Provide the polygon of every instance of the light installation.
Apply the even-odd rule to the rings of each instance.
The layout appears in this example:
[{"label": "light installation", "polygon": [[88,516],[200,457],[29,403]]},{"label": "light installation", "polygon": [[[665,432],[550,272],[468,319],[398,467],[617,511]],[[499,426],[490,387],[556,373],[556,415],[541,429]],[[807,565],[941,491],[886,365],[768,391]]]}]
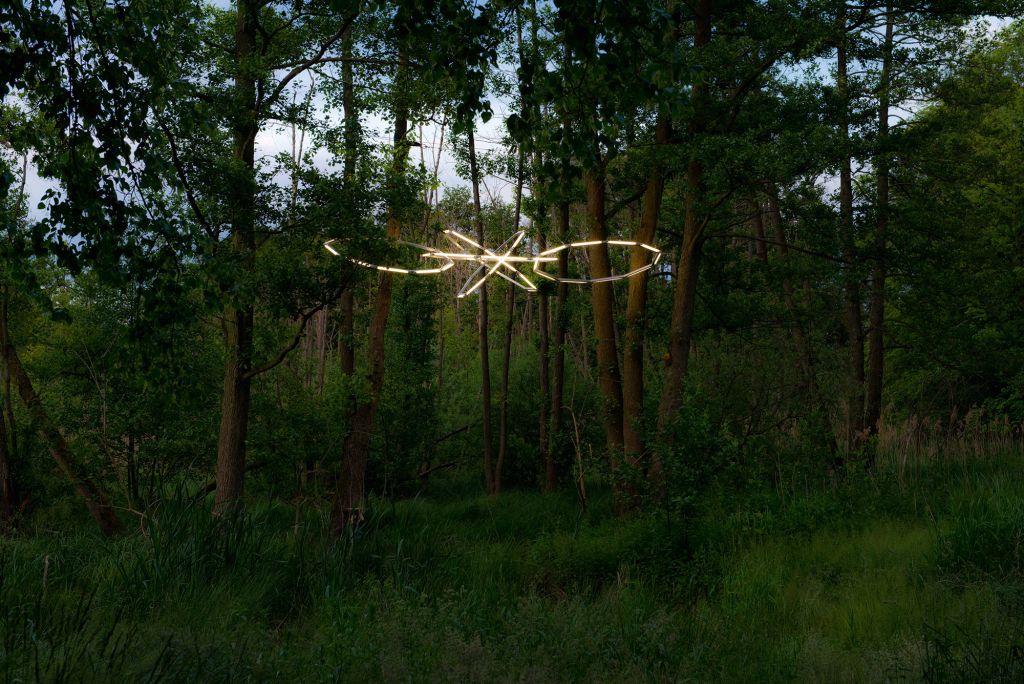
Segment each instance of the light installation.
[{"label": "light installation", "polygon": [[[425,275],[442,273],[454,266],[454,260],[448,259],[438,267],[434,267],[418,269],[409,269],[383,265],[374,264],[349,257],[350,261],[364,267],[387,272],[416,275]],[[398,244],[409,246],[422,251],[427,255],[437,252],[433,248],[415,243],[404,241],[397,241]],[[333,239],[324,243],[324,247],[333,254],[340,257],[341,255],[332,245],[337,241]]]},{"label": "light installation", "polygon": [[[439,274],[453,267],[456,261],[478,263],[478,267],[465,282],[457,294],[459,298],[466,297],[480,288],[491,275],[497,275],[529,292],[536,292],[537,286],[519,269],[520,265],[530,264],[535,275],[553,282],[576,284],[587,284],[616,281],[629,278],[648,271],[658,263],[662,254],[658,248],[638,241],[614,239],[581,241],[557,246],[543,251],[535,255],[518,255],[514,253],[525,238],[525,231],[517,231],[494,250],[489,249],[467,236],[454,230],[445,230],[444,235],[455,248],[461,250],[472,248],[477,252],[457,251],[444,251],[420,244],[401,241],[397,243],[409,246],[422,252],[421,258],[438,261],[438,266],[412,269],[371,263],[350,257],[350,261],[360,266],[386,272],[413,275]],[[596,278],[575,278],[561,277],[546,273],[543,269],[544,264],[558,261],[560,253],[564,251],[600,245],[624,247],[639,247],[653,255],[646,265],[625,273]],[[342,256],[333,246],[333,239],[324,243],[325,248],[336,256]]]},{"label": "light installation", "polygon": [[[591,240],[560,245],[541,252],[533,260],[535,274],[551,281],[576,284],[584,284],[616,281],[629,278],[652,269],[659,261],[662,253],[660,249],[644,243],[630,240],[608,239],[606,240]],[[584,248],[601,244],[628,247],[639,247],[651,253],[653,257],[647,264],[626,273],[613,275],[597,278],[562,278],[545,273],[539,266],[543,262],[557,260],[556,255],[560,252],[575,248]]]}]

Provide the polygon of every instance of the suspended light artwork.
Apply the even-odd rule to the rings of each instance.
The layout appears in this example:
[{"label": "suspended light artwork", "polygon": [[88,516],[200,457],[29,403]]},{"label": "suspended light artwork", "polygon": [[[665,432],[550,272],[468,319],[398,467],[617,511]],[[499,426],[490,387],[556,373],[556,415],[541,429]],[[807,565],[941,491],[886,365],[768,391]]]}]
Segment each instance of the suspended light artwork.
[{"label": "suspended light artwork", "polygon": [[[610,239],[606,240],[591,240],[560,245],[542,252],[533,259],[534,274],[552,281],[576,284],[585,284],[616,281],[629,278],[652,269],[659,262],[662,252],[657,248],[640,242],[628,240]],[[597,278],[562,278],[545,273],[539,266],[542,262],[557,260],[557,253],[576,248],[584,248],[601,244],[612,246],[633,247],[639,247],[651,253],[654,257],[645,265],[626,273],[613,275]]]},{"label": "suspended light artwork", "polygon": [[[616,239],[583,241],[560,245],[543,251],[536,255],[519,255],[513,254],[525,238],[525,231],[517,231],[493,251],[463,234],[453,230],[445,230],[444,235],[457,249],[464,250],[472,247],[477,252],[455,251],[444,251],[427,246],[403,241],[397,242],[421,251],[421,258],[440,261],[439,266],[413,269],[371,263],[349,257],[350,261],[360,266],[386,272],[413,275],[439,274],[453,267],[456,261],[471,262],[479,264],[457,293],[457,297],[463,298],[478,290],[491,275],[497,275],[529,292],[537,292],[537,286],[519,270],[518,265],[531,265],[535,275],[553,282],[577,284],[587,284],[618,281],[638,275],[652,269],[661,258],[662,252],[656,247],[637,241]],[[560,252],[600,245],[642,248],[652,255],[646,265],[625,273],[596,278],[571,278],[552,275],[542,270],[545,264],[558,261]],[[335,256],[342,256],[332,245],[337,241],[332,239],[324,243],[324,247]]]},{"label": "suspended light artwork", "polygon": [[[442,273],[454,266],[454,260],[448,259],[438,267],[434,267],[418,269],[409,269],[383,265],[374,264],[359,260],[351,257],[350,261],[364,267],[377,270],[394,273],[417,275],[425,275]],[[424,255],[431,255],[437,252],[433,248],[415,243],[403,241],[398,241],[398,244],[409,246],[424,252]],[[324,247],[335,256],[342,256],[332,245],[337,241],[333,239],[324,243]]]}]

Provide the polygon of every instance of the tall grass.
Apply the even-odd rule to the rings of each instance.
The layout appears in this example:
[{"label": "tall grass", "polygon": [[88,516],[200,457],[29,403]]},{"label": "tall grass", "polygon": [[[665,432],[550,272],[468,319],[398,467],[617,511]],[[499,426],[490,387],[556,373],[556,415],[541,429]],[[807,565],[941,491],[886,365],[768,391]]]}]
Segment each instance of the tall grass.
[{"label": "tall grass", "polygon": [[499,497],[466,496],[458,481],[438,490],[459,493],[375,504],[365,526],[341,541],[329,536],[325,510],[265,503],[231,519],[212,520],[207,503],[170,495],[133,536],[106,543],[86,529],[60,534],[27,531],[0,541],[0,681],[537,681],[1016,681],[1020,679],[1024,597],[1018,540],[1024,538],[1024,461],[1007,454],[986,459],[922,461],[916,478],[906,471],[902,486],[884,470],[789,491],[705,492],[684,520],[660,513],[623,520],[612,517],[609,491],[591,482],[586,513],[572,493],[554,496],[514,491]]},{"label": "tall grass", "polygon": [[888,411],[880,420],[875,450],[880,464],[887,466],[902,486],[920,473],[923,466],[938,461],[950,461],[963,463],[969,460],[988,459],[995,455],[1024,456],[1024,423],[1014,424],[1006,417],[998,419],[987,419],[984,413],[974,408],[961,416],[956,409],[945,420],[913,415],[897,422]]}]

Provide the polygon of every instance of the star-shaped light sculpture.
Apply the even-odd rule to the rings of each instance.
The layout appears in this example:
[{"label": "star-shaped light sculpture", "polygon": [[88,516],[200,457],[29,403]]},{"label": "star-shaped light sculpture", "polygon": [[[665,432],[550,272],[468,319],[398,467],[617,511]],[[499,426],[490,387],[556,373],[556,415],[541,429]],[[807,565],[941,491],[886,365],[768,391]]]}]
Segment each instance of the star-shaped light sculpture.
[{"label": "star-shaped light sculpture", "polygon": [[477,262],[481,265],[470,275],[456,296],[462,298],[471,294],[484,284],[491,275],[495,274],[530,292],[535,292],[538,288],[513,264],[526,263],[533,263],[539,259],[543,261],[555,261],[558,257],[540,256],[520,256],[513,254],[525,237],[525,231],[519,230],[499,246],[496,251],[492,251],[465,235],[453,230],[445,230],[445,237],[456,246],[464,249],[467,244],[479,253],[457,252],[443,252],[437,251],[424,254],[423,257],[463,261]]},{"label": "star-shaped light sculpture", "polygon": [[[471,249],[475,251],[457,251],[447,252],[427,246],[401,241],[397,242],[422,251],[421,258],[439,260],[439,266],[414,269],[374,264],[350,257],[351,261],[361,266],[387,272],[414,275],[438,274],[452,268],[456,261],[479,263],[477,267],[465,282],[457,294],[459,298],[466,297],[480,288],[489,277],[496,274],[528,292],[537,292],[537,286],[518,269],[519,264],[531,264],[535,275],[557,283],[590,284],[616,281],[633,277],[651,269],[659,262],[662,252],[656,247],[637,241],[612,239],[575,242],[556,246],[534,255],[516,255],[515,251],[525,238],[525,231],[519,230],[493,251],[458,231],[444,230],[444,236],[456,247],[463,250]],[[560,252],[602,245],[639,248],[648,254],[645,264],[626,273],[610,275],[598,278],[572,278],[555,276],[543,271],[542,264],[558,261]],[[323,246],[334,255],[341,256],[333,246],[334,240],[330,240]]]}]

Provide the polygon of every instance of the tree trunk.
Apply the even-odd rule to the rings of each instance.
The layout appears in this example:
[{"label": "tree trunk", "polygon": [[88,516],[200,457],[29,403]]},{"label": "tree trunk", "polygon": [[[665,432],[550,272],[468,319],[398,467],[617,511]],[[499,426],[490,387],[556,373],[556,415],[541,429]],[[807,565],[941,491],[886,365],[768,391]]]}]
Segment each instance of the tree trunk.
[{"label": "tree trunk", "polygon": [[3,341],[3,360],[21,399],[37,427],[40,438],[47,446],[54,460],[80,496],[103,534],[108,537],[121,533],[124,528],[104,493],[95,485],[82,468],[72,457],[65,439],[51,420],[22,365],[5,328],[0,334]]},{"label": "tree trunk", "polygon": [[[6,408],[10,398],[10,376],[7,369],[7,364],[0,362],[0,379],[3,383],[4,398],[4,410],[0,411],[0,521],[8,519],[12,514],[16,505],[16,497],[11,464],[15,456],[15,427],[13,419],[13,411]],[[8,293],[6,284],[0,284],[0,356],[7,343],[8,307]]]},{"label": "tree trunk", "polygon": [[442,308],[438,313],[438,324],[439,328],[438,337],[438,378],[437,380],[438,394],[443,393],[445,382],[445,365],[446,361],[445,350],[445,341],[446,339],[444,322],[444,313]]},{"label": "tree trunk", "polygon": [[516,302],[515,286],[508,282],[506,304],[508,318],[505,333],[503,356],[501,398],[499,421],[499,438],[497,458],[494,475],[494,494],[501,493],[503,467],[507,453],[508,433],[508,403],[512,340],[513,336],[513,327]]},{"label": "tree trunk", "polygon": [[887,149],[889,134],[890,84],[892,63],[894,18],[891,4],[887,4],[885,39],[883,49],[883,63],[879,87],[878,142],[880,150],[875,159],[877,179],[877,215],[868,336],[869,350],[865,425],[872,435],[877,433],[881,416],[884,366],[884,325],[885,313],[886,245],[889,216],[889,154]]},{"label": "tree trunk", "polygon": [[861,301],[859,277],[856,272],[856,254],[853,215],[852,162],[849,150],[849,108],[850,98],[848,78],[848,60],[846,44],[846,23],[847,9],[845,0],[840,5],[839,19],[841,34],[837,54],[837,87],[841,101],[840,134],[843,151],[843,157],[840,169],[840,238],[845,265],[844,286],[845,308],[844,322],[848,344],[846,392],[846,450],[854,449],[860,439],[863,429],[864,403],[864,344],[861,320]]},{"label": "tree trunk", "polygon": [[15,507],[15,500],[14,485],[11,470],[11,462],[6,424],[6,417],[0,414],[0,523],[10,518]]},{"label": "tree trunk", "polygon": [[[254,312],[252,304],[230,303],[223,313],[222,327],[225,343],[224,375],[221,419],[218,440],[215,513],[241,504],[244,488],[245,458],[251,387],[252,331]],[[250,272],[254,267],[255,237],[255,207],[256,185],[254,167],[255,138],[258,130],[256,110],[256,81],[252,73],[251,56],[255,50],[258,6],[251,0],[239,0],[236,11],[235,38],[235,74],[234,95],[237,112],[232,125],[232,157],[243,170],[230,189],[231,233],[230,248],[245,270]]]},{"label": "tree trunk", "polygon": [[[355,96],[352,57],[352,29],[350,25],[345,34],[342,43],[343,60],[342,67],[345,157],[343,164],[343,186],[347,194],[354,192],[354,187],[358,149],[359,127],[358,113],[355,102]],[[351,289],[345,288],[340,297],[341,320],[340,329],[340,357],[342,372],[349,377],[354,373],[354,345],[353,340],[354,298]]]},{"label": "tree trunk", "polygon": [[756,255],[759,261],[763,263],[767,263],[768,257],[768,247],[766,235],[764,227],[763,208],[755,193],[749,193],[747,202],[754,230],[754,246]]},{"label": "tree trunk", "polygon": [[[560,281],[556,287],[554,314],[554,334],[552,356],[551,399],[551,428],[549,436],[549,448],[546,456],[544,492],[552,492],[557,488],[558,472],[558,460],[564,440],[564,420],[565,351],[568,323],[569,323],[567,305],[568,287],[566,283]],[[570,240],[570,206],[568,200],[561,200],[558,209],[558,231],[560,243],[565,244]],[[568,268],[567,249],[558,253],[558,274],[560,278],[568,278]]]},{"label": "tree trunk", "polygon": [[[483,460],[486,490],[488,494],[497,494],[492,454],[491,395],[489,361],[489,334],[487,286],[485,282],[478,290],[478,333],[481,373],[484,452]],[[482,218],[479,188],[479,179],[476,156],[474,134],[472,126],[468,134],[470,171],[474,206],[474,217],[477,241],[481,245],[485,244],[484,228]]]},{"label": "tree trunk", "polygon": [[342,292],[340,299],[341,320],[339,329],[340,341],[340,360],[342,372],[351,377],[354,372],[355,362],[353,340],[354,316],[354,298],[351,290],[347,289]]},{"label": "tree trunk", "polygon": [[[702,246],[703,223],[698,216],[703,186],[703,165],[696,156],[691,156],[687,166],[684,229],[679,251],[670,330],[666,375],[659,404],[658,421],[658,433],[663,433],[675,416],[681,404],[683,385],[688,366],[696,290]],[[691,90],[693,112],[689,128],[692,138],[696,141],[700,139],[706,129],[705,115],[707,88],[702,74],[698,74]],[[694,49],[699,57],[711,42],[711,0],[697,0],[694,19],[695,25]]]},{"label": "tree trunk", "polygon": [[247,375],[250,365],[252,342],[252,307],[225,311],[223,326],[226,350],[221,418],[218,442],[218,452],[216,480],[215,512],[221,512],[241,504],[244,488],[245,456],[251,389],[251,380]]},{"label": "tree trunk", "polygon": [[[695,298],[702,247],[700,236],[696,234],[696,218],[689,206],[692,201],[687,198],[687,215],[683,239],[676,268],[676,287],[673,298],[673,306],[670,329],[665,382],[659,404],[658,426],[659,432],[667,428],[676,415],[681,405],[683,385],[688,368],[695,303]],[[691,168],[688,175],[691,179],[695,176],[699,177],[701,171]],[[699,163],[690,165],[699,167]]]},{"label": "tree trunk", "polygon": [[[356,157],[358,152],[359,130],[358,111],[355,104],[355,98],[352,57],[352,29],[350,25],[342,37],[342,92],[344,115],[344,137],[343,190],[351,203],[355,190]],[[349,379],[348,424],[343,441],[343,451],[342,462],[346,461],[347,448],[346,444],[355,421],[355,414],[358,408],[354,387],[351,381],[355,371],[354,318],[354,296],[351,287],[346,287],[341,293],[339,299],[340,317],[338,351],[342,373]],[[307,466],[307,481],[311,478]],[[344,510],[348,510],[350,504],[346,502]],[[343,527],[345,521],[337,523]]]},{"label": "tree trunk", "polygon": [[[7,420],[7,429],[10,447],[9,452],[12,459],[16,459],[18,454],[17,425],[15,421],[13,406],[13,395],[10,376],[5,364],[0,363],[0,383],[2,383],[3,401],[3,411]],[[0,318],[5,331],[9,318],[9,286],[5,284],[0,289]],[[4,340],[0,340],[0,345],[4,344]]]},{"label": "tree trunk", "polygon": [[[622,472],[622,451],[624,443],[623,424],[622,386],[616,340],[614,305],[614,293],[610,282],[593,282],[591,286],[591,291],[599,382],[603,399],[603,419],[609,460],[613,473],[629,476]],[[608,239],[605,211],[605,180],[603,168],[590,168],[585,173],[587,200],[588,239],[592,241],[603,241]],[[598,279],[610,276],[611,270],[607,244],[603,242],[588,247],[591,278]],[[616,481],[616,510],[621,513],[631,509],[634,502],[630,501],[631,490]]]},{"label": "tree trunk", "polygon": [[[648,292],[648,272],[629,279],[623,354],[623,431],[626,462],[633,466],[640,465],[645,449],[642,427],[644,396],[644,352],[646,328],[646,312]],[[638,231],[634,239],[640,243],[653,244],[655,240],[664,185],[664,174],[660,160],[655,159],[648,177]],[[655,145],[668,145],[671,135],[671,124],[667,115],[663,114],[658,117],[655,130]],[[631,254],[630,271],[647,266],[651,254],[643,248],[634,247]],[[650,463],[649,474],[654,480],[661,480],[661,464],[654,460]]]},{"label": "tree trunk", "polygon": [[[369,395],[356,406],[343,446],[341,469],[332,511],[333,529],[339,534],[348,526],[362,521],[364,517],[365,497],[365,480],[375,416],[384,379],[385,367],[384,363],[385,337],[392,299],[393,274],[381,270],[367,342]],[[394,144],[388,183],[394,191],[407,170],[410,145],[407,137],[408,125],[408,110],[397,90],[404,82],[407,69],[407,55],[404,42],[399,43],[399,62],[397,78]],[[400,237],[401,229],[398,206],[388,206],[387,233],[389,239],[396,240]],[[406,37],[405,27],[399,26],[400,42]]]},{"label": "tree trunk", "polygon": [[[790,333],[797,350],[802,389],[815,404],[820,401],[810,344],[801,324],[795,297],[795,291],[789,276],[784,276],[782,281],[783,289],[783,301],[790,318]],[[768,198],[770,219],[777,247],[782,258],[788,261],[789,257],[788,243],[777,198],[769,192]]]},{"label": "tree trunk", "polygon": [[[812,347],[801,321],[795,295],[795,288],[787,275],[783,280],[783,300],[790,318],[790,332],[797,352],[802,391],[810,400],[813,406],[812,411],[817,414],[819,423],[828,437],[830,451],[834,454],[837,448],[833,426],[828,416],[825,399],[822,394],[817,379]],[[788,243],[777,197],[770,191],[768,197],[770,219],[780,256],[785,260],[789,259]]]},{"label": "tree trunk", "polygon": [[[499,421],[499,442],[497,459],[494,476],[494,494],[501,493],[503,467],[507,453],[508,433],[508,406],[509,384],[512,344],[515,320],[516,286],[511,283],[506,283],[506,302],[507,317],[503,355],[501,398]],[[518,163],[517,181],[513,228],[518,231],[521,216],[524,164],[523,152],[520,152]]]},{"label": "tree trunk", "polygon": [[[544,470],[543,483],[543,489],[547,489],[548,483],[548,467],[553,465],[550,452],[549,423],[551,416],[550,348],[549,313],[549,294],[543,290],[539,296],[538,306],[539,348],[539,377],[541,393],[540,401],[538,434],[539,440],[539,450]],[[539,251],[543,252],[547,249],[546,230],[538,226],[538,239]],[[539,206],[537,212],[538,220],[542,220],[545,215],[545,207]],[[554,478],[553,471],[550,477]]]}]

